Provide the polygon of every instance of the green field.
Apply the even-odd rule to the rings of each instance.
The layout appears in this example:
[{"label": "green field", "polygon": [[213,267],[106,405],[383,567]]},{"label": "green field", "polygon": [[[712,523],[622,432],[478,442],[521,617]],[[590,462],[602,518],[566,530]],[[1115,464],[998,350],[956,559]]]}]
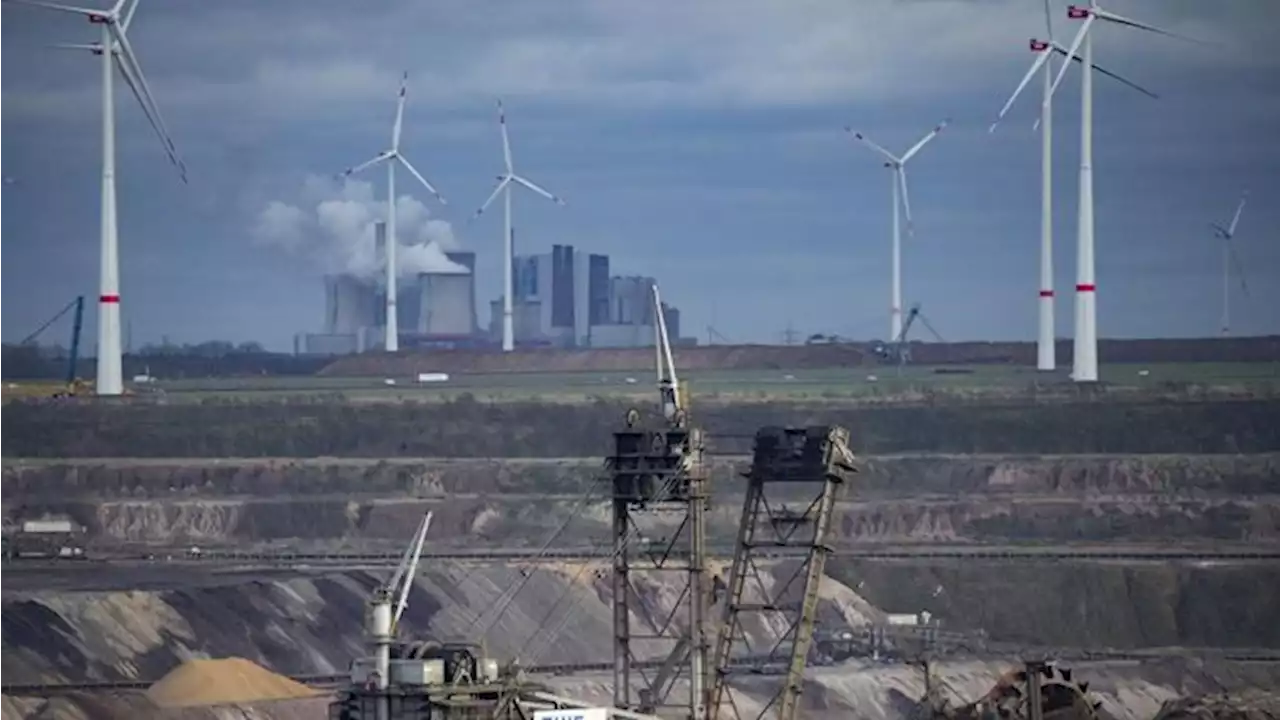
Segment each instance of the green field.
[{"label": "green field", "polygon": [[[319,396],[341,396],[352,401],[442,401],[466,394],[489,400],[545,399],[572,402],[601,397],[645,396],[652,393],[655,379],[651,372],[580,373],[514,373],[479,375],[454,375],[446,382],[418,383],[414,377],[381,378],[289,377],[210,378],[160,381],[135,389],[139,394],[152,393],[177,400]],[[1070,392],[1074,387],[1064,371],[1046,376],[1026,367],[989,365],[964,368],[919,366],[821,369],[690,372],[682,376],[696,399],[767,400],[774,399],[827,400],[883,399],[924,394],[966,396],[1014,395],[1033,392]],[[1280,393],[1280,363],[1191,363],[1183,364],[1113,364],[1100,367],[1102,381],[1115,391],[1190,392],[1197,389],[1268,394]]]}]

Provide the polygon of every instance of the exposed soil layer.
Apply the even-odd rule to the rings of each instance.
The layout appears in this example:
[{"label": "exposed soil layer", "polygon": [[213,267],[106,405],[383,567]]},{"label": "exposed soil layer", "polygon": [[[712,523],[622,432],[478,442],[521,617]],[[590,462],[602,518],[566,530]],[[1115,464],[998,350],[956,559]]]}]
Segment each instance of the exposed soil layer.
[{"label": "exposed soil layer", "polygon": [[[358,546],[403,544],[427,508],[437,511],[429,541],[439,545],[535,546],[576,513],[561,545],[604,540],[608,535],[607,488],[598,459],[448,460],[110,460],[12,461],[4,466],[4,517],[14,521],[66,514],[87,528],[90,540],[100,546],[120,543],[225,545]],[[1280,454],[1246,456],[911,456],[868,458],[838,504],[835,531],[841,542],[1099,542],[1280,541]],[[731,546],[740,514],[746,457],[710,458],[715,503],[708,522],[712,542]],[[774,501],[804,503],[811,498],[798,489],[792,492],[770,491]],[[580,511],[580,500],[590,489],[593,500]]]},{"label": "exposed soil layer", "polygon": [[[1202,663],[1194,660],[1176,659],[1140,665],[1093,663],[1072,665],[1076,679],[1089,684],[1093,698],[1102,703],[1103,717],[1128,720],[1276,720],[1280,695],[1246,687],[1275,685],[1278,673],[1238,664]],[[837,667],[812,669],[807,674],[800,702],[802,718],[818,720],[844,720],[854,713],[867,720],[910,720],[917,699],[925,693],[923,674],[913,667],[849,662]],[[4,697],[4,717],[8,720],[132,720],[141,717],[175,720],[308,720],[325,716],[328,698],[166,711],[151,706],[140,692],[138,693],[80,694],[50,700]],[[935,663],[933,673],[946,688],[947,698],[954,706],[970,701],[985,693],[1012,666],[1006,662],[958,660]],[[546,681],[556,693],[604,706],[612,702],[612,688],[609,678],[591,674],[550,678]],[[738,680],[733,688],[733,699],[740,713],[753,717],[761,713],[777,686],[767,680]],[[674,692],[685,692],[683,684],[677,684]],[[1191,693],[1185,700],[1179,693]]]},{"label": "exposed soil layer", "polygon": [[[335,674],[344,672],[349,659],[363,653],[360,625],[367,595],[379,578],[364,572],[237,582],[232,585],[153,592],[86,592],[3,602],[3,659],[6,684],[109,679],[156,679],[193,656],[241,656],[283,674]],[[609,579],[602,566],[566,565],[537,573],[498,623],[477,615],[495,605],[503,589],[520,580],[518,569],[433,567],[420,577],[402,623],[408,636],[445,638],[474,636],[487,626],[487,652],[501,659],[519,655],[530,663],[607,660],[610,653]],[[1193,617],[1196,603],[1205,603],[1204,611],[1237,618],[1233,627],[1205,627],[1215,639],[1275,637],[1261,608],[1276,601],[1277,581],[1252,607],[1243,599],[1259,586],[1236,586],[1234,595],[1202,596],[1191,590],[1196,578],[1159,568],[1149,577],[1134,571],[1092,571],[1081,581],[1067,568],[1042,567],[1035,576],[1011,576],[991,567],[980,581],[1009,614],[1023,618],[1011,639],[1051,640],[1062,636],[1064,626],[1079,630],[1069,636],[1072,646],[1088,639],[1143,641],[1198,639],[1195,622],[1167,613],[1147,620],[1118,608],[1119,602],[1150,601],[1139,592],[1181,594],[1178,603]],[[1274,666],[1200,663],[1174,660],[1142,665],[1076,666],[1116,718],[1150,719],[1164,701],[1184,693],[1276,684],[1280,675]],[[846,717],[855,706],[886,720],[904,718],[923,689],[918,669],[854,661],[840,666],[815,668],[807,673],[804,717]],[[856,586],[826,581],[818,621],[828,628],[883,620],[882,611],[864,598],[933,585],[944,571],[904,566],[879,576],[860,567]],[[936,669],[963,701],[986,692],[1009,662],[943,660]],[[678,588],[644,575],[637,579],[639,612],[663,617],[679,596]],[[561,691],[589,701],[601,699],[610,680],[590,675],[552,680]],[[750,708],[776,691],[776,679],[743,679],[734,700]],[[1059,602],[1028,612],[1035,600],[1009,591],[1046,586],[1060,590],[1075,585]],[[577,610],[558,636],[538,630],[559,625],[555,604],[565,591]],[[942,615],[949,628],[976,627],[980,620],[1002,621],[987,610],[971,615]],[[755,647],[762,647],[781,630],[750,622],[746,628]],[[6,710],[34,712],[40,703],[6,697]],[[662,648],[642,641],[632,643],[638,657],[654,657]],[[936,611],[968,612],[948,605],[945,592],[930,599]],[[906,598],[884,608],[907,612],[922,605]],[[85,697],[53,702],[76,705],[107,700]],[[765,581],[776,583],[790,572],[777,567]],[[129,717],[104,712],[90,717]],[[848,573],[848,567],[835,567],[833,574]],[[264,712],[250,717],[284,717]]]},{"label": "exposed soil layer", "polygon": [[[610,430],[619,426],[629,404],[605,399],[588,404],[484,403],[465,397],[446,403],[357,404],[333,402],[222,402],[202,404],[100,403],[9,403],[3,406],[3,454],[7,457],[561,457],[604,456],[610,449]],[[1075,402],[1043,404],[949,404],[877,407],[815,402],[731,403],[698,407],[697,419],[719,452],[748,452],[755,431],[769,425],[840,424],[850,429],[855,450],[867,454],[913,452],[970,453],[1252,453],[1280,451],[1280,398],[1212,402]]]},{"label": "exposed soil layer", "polygon": [[[604,476],[604,463],[600,457],[475,459],[398,458],[383,460],[352,458],[270,459],[248,458],[91,458],[67,460],[11,459],[4,463],[0,486],[7,501],[66,500],[149,500],[298,497],[335,495],[428,498],[487,494],[578,495]],[[1248,455],[909,455],[860,457],[857,477],[847,491],[849,499],[942,495],[1049,495],[1067,497],[1102,495],[1154,495],[1245,498],[1280,491],[1280,452]],[[714,493],[739,495],[750,456],[708,456]]]},{"label": "exposed soil layer", "polygon": [[868,561],[836,557],[827,564],[827,575],[857,590],[876,606],[909,612],[925,609],[947,619],[949,627],[986,628],[994,638],[1016,642],[1085,646],[1147,647],[1154,646],[1239,646],[1280,647],[1280,624],[1273,622],[1275,608],[1280,606],[1280,567],[1275,564],[1096,562],[1021,563],[966,560],[920,562]]}]

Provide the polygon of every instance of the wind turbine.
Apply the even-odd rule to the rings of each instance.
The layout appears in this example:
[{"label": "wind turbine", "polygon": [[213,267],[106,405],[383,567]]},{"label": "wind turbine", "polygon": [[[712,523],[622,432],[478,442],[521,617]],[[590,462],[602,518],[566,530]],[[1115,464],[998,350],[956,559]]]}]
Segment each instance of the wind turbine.
[{"label": "wind turbine", "polygon": [[[1040,116],[1035,125],[1041,132],[1042,145],[1040,278],[1038,299],[1039,327],[1037,346],[1037,370],[1042,371],[1054,371],[1056,367],[1052,217],[1052,115],[1051,92],[1053,84],[1053,63],[1049,58],[1054,55],[1068,57],[1068,50],[1054,40],[1049,0],[1044,1],[1047,41],[1032,38],[1029,43],[1030,50],[1037,55],[1030,68],[998,114],[988,131],[993,132],[1038,70],[1043,72],[1043,97]],[[1095,64],[1092,69],[1154,98],[1155,94]],[[1075,62],[1084,62],[1078,57],[1072,57]]]},{"label": "wind turbine", "polygon": [[[1076,382],[1096,382],[1098,378],[1095,260],[1094,255],[1094,207],[1092,165],[1093,145],[1092,141],[1093,119],[1092,75],[1093,63],[1092,37],[1089,32],[1097,19],[1175,38],[1199,42],[1129,18],[1101,9],[1095,0],[1090,0],[1088,7],[1068,6],[1068,19],[1084,20],[1067,53],[1067,58],[1072,61],[1083,43],[1082,65],[1082,109],[1077,240],[1077,270],[1072,379]],[[1048,105],[1071,62],[1062,65],[1042,105]]]},{"label": "wind turbine", "polygon": [[444,205],[446,200],[400,152],[400,142],[406,95],[408,72],[404,71],[399,89],[396,112],[392,130],[391,147],[362,164],[349,168],[341,174],[344,178],[385,161],[387,168],[387,186],[388,208],[386,253],[386,313],[384,347],[386,352],[398,352],[397,287],[397,247],[398,243],[395,183],[395,174],[397,163],[401,165]]},{"label": "wind turbine", "polygon": [[128,0],[119,0],[108,10],[89,9],[38,0],[6,0],[12,2],[83,15],[92,23],[101,25],[101,39],[98,45],[75,45],[70,47],[93,50],[102,57],[103,105],[103,152],[100,230],[101,237],[97,367],[95,391],[98,395],[117,396],[123,393],[123,382],[120,311],[118,229],[115,178],[114,85],[113,65],[117,65],[152,127],[160,138],[170,160],[178,170],[183,183],[187,182],[186,169],[169,134],[126,33],[137,5],[136,0],[122,18],[121,11]]},{"label": "wind turbine", "polygon": [[913,227],[905,169],[905,164],[948,125],[950,119],[945,119],[900,157],[894,155],[862,134],[846,126],[846,131],[886,158],[885,166],[892,170],[891,183],[893,208],[892,243],[891,315],[890,338],[897,338],[902,332],[901,264],[901,246],[899,213],[900,205],[905,214],[907,223],[908,235],[913,235]]},{"label": "wind turbine", "polygon": [[1245,297],[1249,297],[1249,292],[1242,266],[1235,252],[1233,243],[1238,223],[1248,195],[1247,190],[1241,197],[1234,215],[1229,225],[1225,228],[1216,223],[1209,223],[1217,237],[1223,241],[1223,286],[1221,331],[1224,336],[1229,335],[1230,321],[1230,274],[1233,264]]},{"label": "wind turbine", "polygon": [[503,258],[504,269],[503,292],[503,328],[502,347],[504,352],[514,351],[513,306],[513,279],[512,275],[513,257],[512,226],[512,183],[520,185],[551,201],[563,206],[565,201],[526,178],[516,174],[514,170],[503,104],[500,99],[497,104],[504,156],[505,170],[504,174],[498,176],[498,184],[487,199],[470,219],[475,220],[487,209],[500,192],[504,192],[505,218],[503,244],[504,249]]}]

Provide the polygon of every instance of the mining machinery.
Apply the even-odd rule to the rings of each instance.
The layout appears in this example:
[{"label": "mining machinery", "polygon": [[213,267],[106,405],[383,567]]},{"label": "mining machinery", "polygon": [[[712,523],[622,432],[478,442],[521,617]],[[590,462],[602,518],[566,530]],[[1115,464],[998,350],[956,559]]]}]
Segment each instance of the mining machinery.
[{"label": "mining machinery", "polygon": [[922,720],[1098,720],[1101,703],[1088,694],[1088,682],[1076,682],[1072,670],[1047,661],[1026,661],[1021,668],[1012,669],[1000,676],[994,686],[980,698],[968,704],[951,707],[941,693],[939,682],[932,674],[928,661],[922,663],[926,674],[926,694],[918,703],[916,717]]},{"label": "mining machinery", "polygon": [[898,337],[892,339],[890,344],[877,343],[873,348],[873,353],[883,361],[895,363],[900,374],[902,366],[911,362],[911,353],[908,335],[914,324],[918,319],[939,343],[946,342],[923,314],[919,303],[914,303],[910,309]]},{"label": "mining machinery", "polygon": [[32,345],[43,332],[68,313],[72,313],[72,323],[65,378],[61,384],[45,382],[21,382],[8,384],[5,389],[6,398],[51,396],[57,398],[91,394],[92,384],[77,377],[77,368],[83,323],[84,305],[84,296],[77,296],[38,328],[20,341],[19,346]]},{"label": "mining machinery", "polygon": [[[804,673],[813,646],[819,589],[830,548],[829,538],[836,496],[857,471],[847,429],[837,426],[764,427],[755,436],[752,465],[745,475],[747,483],[734,558],[731,565],[715,643],[710,703],[722,718],[743,718],[745,708],[736,701],[731,675],[737,670],[732,662],[740,647],[750,648],[745,628],[754,625],[783,628],[766,655],[750,671],[755,675],[773,675],[781,678],[760,711],[746,717],[762,718],[771,713],[781,720],[797,718]],[[788,554],[790,562],[779,566],[777,577],[769,577],[764,557],[770,553]]]},{"label": "mining machinery", "polygon": [[[703,463],[704,439],[701,430],[690,425],[688,388],[679,382],[658,288],[655,283],[653,291],[659,417],[644,417],[637,408],[627,411],[624,429],[614,433],[614,451],[606,463],[612,480],[613,530],[614,708],[649,714],[677,715],[697,720],[708,718],[708,633],[706,625],[710,606],[705,518],[710,499],[709,477]],[[634,571],[666,574],[681,593],[674,609],[654,617],[634,585]],[[650,675],[642,670],[632,642],[639,641],[666,658],[659,669]],[[678,523],[677,529],[658,539],[649,537],[645,527],[658,517]],[[676,696],[676,687],[683,686],[686,694]]]},{"label": "mining machinery", "polygon": [[374,589],[369,602],[366,627],[371,654],[354,659],[350,665],[350,683],[329,706],[329,720],[512,720],[617,717],[627,720],[655,720],[659,718],[620,709],[591,708],[590,704],[553,693],[550,687],[530,681],[514,663],[504,666],[486,653],[481,643],[449,642],[404,637],[400,623],[405,611],[432,515],[429,511],[424,517],[390,581]]}]

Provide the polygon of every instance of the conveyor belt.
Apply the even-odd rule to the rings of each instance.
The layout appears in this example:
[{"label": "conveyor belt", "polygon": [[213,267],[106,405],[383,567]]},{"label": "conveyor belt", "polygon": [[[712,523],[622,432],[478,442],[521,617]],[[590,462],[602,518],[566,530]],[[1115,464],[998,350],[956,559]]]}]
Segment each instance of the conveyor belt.
[{"label": "conveyor belt", "polygon": [[[1280,651],[1271,652],[1251,649],[1213,648],[1132,650],[1086,649],[1045,649],[1008,645],[1005,652],[996,652],[994,648],[1006,646],[998,643],[988,647],[988,655],[1005,657],[1038,655],[1066,662],[1133,661],[1154,660],[1176,657],[1211,657],[1221,661],[1275,663],[1280,661]],[[4,684],[0,689],[4,695],[46,697],[76,693],[114,692],[146,689],[159,680],[124,680],[73,683],[21,684]],[[534,675],[557,675],[610,671],[613,666],[611,662],[545,664],[523,670]],[[292,679],[316,688],[334,688],[344,686],[350,681],[348,674],[294,674]],[[769,673],[775,660],[764,656],[738,658],[730,663],[736,672],[748,674]],[[663,664],[663,659],[636,662],[632,667],[657,668]]]},{"label": "conveyor belt", "polygon": [[[1280,561],[1280,548],[1145,547],[1069,546],[979,546],[948,545],[943,546],[839,547],[832,548],[833,556],[850,559],[883,560],[932,560],[937,559],[1026,560],[1205,561]],[[299,564],[350,565],[395,565],[401,556],[397,553],[249,552],[212,550],[194,554],[184,552],[162,557],[158,555],[110,558],[106,562],[127,562],[295,565]],[[470,551],[425,551],[421,557],[425,560],[434,560],[490,562],[494,561],[523,562],[608,559],[611,553],[591,548],[560,548],[539,552],[532,549],[501,549]],[[800,556],[801,548],[767,547],[755,553],[778,558]],[[732,558],[732,548],[711,548],[712,557]]]}]

